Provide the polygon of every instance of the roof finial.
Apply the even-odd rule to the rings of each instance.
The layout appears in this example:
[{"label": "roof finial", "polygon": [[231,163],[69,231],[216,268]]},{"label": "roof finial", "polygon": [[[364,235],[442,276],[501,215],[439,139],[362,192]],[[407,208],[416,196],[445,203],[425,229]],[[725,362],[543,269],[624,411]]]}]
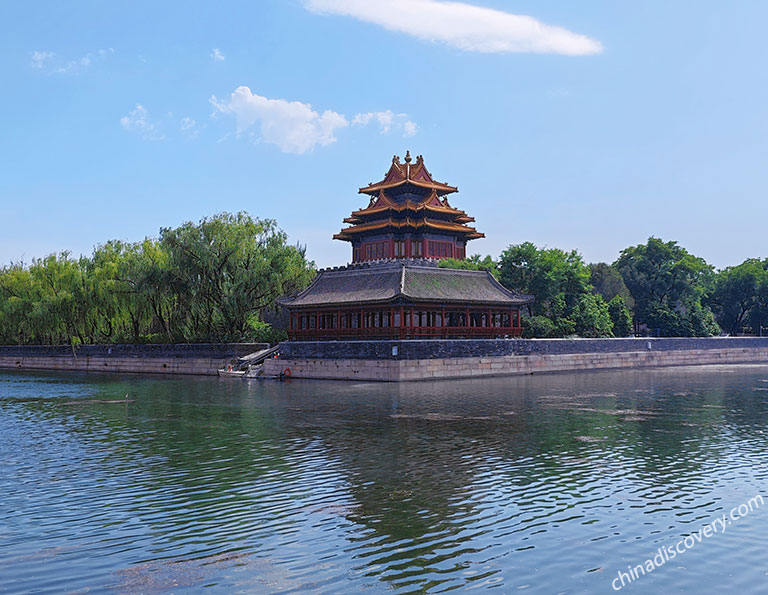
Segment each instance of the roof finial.
[{"label": "roof finial", "polygon": [[406,163],[410,163],[412,159],[410,155],[409,149],[406,153],[405,160]]}]

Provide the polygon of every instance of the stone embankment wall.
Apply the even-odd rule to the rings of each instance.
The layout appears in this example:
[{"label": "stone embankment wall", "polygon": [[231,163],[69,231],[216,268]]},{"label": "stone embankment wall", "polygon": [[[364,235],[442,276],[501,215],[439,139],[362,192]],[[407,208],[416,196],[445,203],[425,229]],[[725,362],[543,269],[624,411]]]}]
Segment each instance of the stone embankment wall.
[{"label": "stone embankment wall", "polygon": [[240,357],[270,347],[264,343],[240,343],[236,344],[186,344],[164,345],[85,345],[74,348],[67,346],[0,346],[0,369],[45,370],[162,374],[216,375],[217,371]]},{"label": "stone embankment wall", "polygon": [[768,338],[670,338],[662,339],[492,340],[453,340],[298,342],[281,343],[280,358],[266,361],[264,370],[266,375],[276,375],[288,368],[292,377],[356,380],[401,381],[529,374],[568,371],[674,366],[749,363],[768,363]]}]

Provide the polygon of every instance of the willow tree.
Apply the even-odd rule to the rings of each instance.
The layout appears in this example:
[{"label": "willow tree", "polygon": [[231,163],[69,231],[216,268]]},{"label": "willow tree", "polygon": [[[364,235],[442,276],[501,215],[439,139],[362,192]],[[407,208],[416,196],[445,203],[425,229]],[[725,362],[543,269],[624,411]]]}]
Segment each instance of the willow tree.
[{"label": "willow tree", "polygon": [[257,338],[256,328],[264,310],[274,308],[276,297],[304,288],[315,274],[313,264],[307,261],[303,248],[288,245],[286,236],[273,221],[254,219],[244,213],[233,214],[223,213],[199,222],[161,230],[161,237],[136,243],[113,241],[97,246],[90,257],[74,258],[66,251],[33,261],[31,265],[15,264],[0,268],[0,342],[55,344],[109,342],[148,342],[240,341]]},{"label": "willow tree", "polygon": [[248,338],[253,321],[261,318],[265,309],[274,306],[275,300],[282,295],[294,292],[306,286],[314,274],[314,265],[306,260],[304,248],[288,245],[286,235],[272,219],[260,220],[241,212],[236,214],[221,213],[196,223],[188,222],[177,228],[162,228],[160,236],[160,245],[168,256],[167,268],[169,289],[175,295],[176,305],[173,323],[176,332],[191,340],[239,341]]},{"label": "willow tree", "polygon": [[166,323],[174,307],[173,297],[167,289],[165,271],[168,259],[156,240],[146,239],[137,243],[128,243],[117,240],[110,241],[97,247],[89,261],[89,277],[93,280],[94,290],[92,306],[100,315],[98,330],[104,341],[140,342],[154,336],[164,341],[169,341],[173,338]]},{"label": "willow tree", "polygon": [[29,267],[13,265],[4,269],[0,282],[0,309],[3,313],[4,333],[12,343],[68,343],[75,339],[82,342],[87,342],[90,313],[87,306],[88,285],[81,259],[73,259],[67,251],[35,259]]}]

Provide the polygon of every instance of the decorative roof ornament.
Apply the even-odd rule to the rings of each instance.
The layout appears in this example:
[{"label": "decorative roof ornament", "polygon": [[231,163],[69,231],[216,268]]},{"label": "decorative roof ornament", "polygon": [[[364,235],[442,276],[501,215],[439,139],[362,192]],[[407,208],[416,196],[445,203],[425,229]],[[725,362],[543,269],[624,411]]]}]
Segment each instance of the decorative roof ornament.
[{"label": "decorative roof ornament", "polygon": [[409,151],[406,151],[405,163],[401,163],[398,155],[393,156],[391,167],[380,182],[372,183],[365,187],[359,189],[359,193],[375,195],[383,189],[388,189],[398,187],[419,187],[425,189],[435,189],[439,196],[456,192],[458,188],[434,180],[424,164],[423,156],[418,155],[414,164]]},{"label": "decorative roof ornament", "polygon": [[[404,164],[396,154],[383,180],[362,188],[358,191],[370,197],[366,207],[354,211],[343,222],[350,225],[334,235],[334,239],[352,242],[358,248],[360,242],[367,241],[376,236],[375,241],[382,242],[381,235],[385,233],[391,241],[410,240],[427,241],[425,234],[429,234],[428,240],[454,244],[463,250],[467,241],[484,237],[482,233],[467,224],[474,222],[474,218],[451,206],[447,199],[447,195],[457,192],[457,188],[434,180],[424,164],[423,157],[418,155],[415,160],[407,150]],[[429,247],[425,244],[424,253]]]}]

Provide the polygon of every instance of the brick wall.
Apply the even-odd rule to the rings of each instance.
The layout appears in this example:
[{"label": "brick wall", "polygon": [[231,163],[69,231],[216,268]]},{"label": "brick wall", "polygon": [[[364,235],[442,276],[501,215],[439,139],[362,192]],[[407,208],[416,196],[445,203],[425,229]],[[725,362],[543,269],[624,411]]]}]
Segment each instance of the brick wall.
[{"label": "brick wall", "polygon": [[266,360],[264,371],[267,376],[277,375],[286,368],[290,368],[292,378],[392,381],[403,381],[514,375],[571,371],[610,369],[627,369],[648,367],[753,363],[768,363],[768,347],[748,347],[729,346],[720,348],[709,346],[707,348],[604,352],[485,356],[409,359],[349,359],[287,358],[283,355],[278,359]]},{"label": "brick wall", "polygon": [[64,345],[0,345],[0,356],[6,356],[79,357],[123,357],[206,358],[239,357],[268,347],[267,343],[199,343],[195,344],[116,344],[82,345],[75,347]]},{"label": "brick wall", "polygon": [[224,368],[239,357],[267,348],[267,343],[241,343],[237,344],[186,344],[164,345],[95,345],[79,346],[74,350],[69,346],[0,346],[0,369],[50,370],[131,373],[166,374],[216,375],[218,369]]},{"label": "brick wall", "polygon": [[[643,338],[609,339],[467,339],[340,341],[285,342],[281,344],[280,356],[289,359],[381,359],[410,360],[444,358],[461,358],[520,355],[557,355],[598,353],[657,352],[688,350],[757,349],[768,348],[768,337],[716,337],[712,338]],[[394,347],[397,353],[393,354]]]}]

